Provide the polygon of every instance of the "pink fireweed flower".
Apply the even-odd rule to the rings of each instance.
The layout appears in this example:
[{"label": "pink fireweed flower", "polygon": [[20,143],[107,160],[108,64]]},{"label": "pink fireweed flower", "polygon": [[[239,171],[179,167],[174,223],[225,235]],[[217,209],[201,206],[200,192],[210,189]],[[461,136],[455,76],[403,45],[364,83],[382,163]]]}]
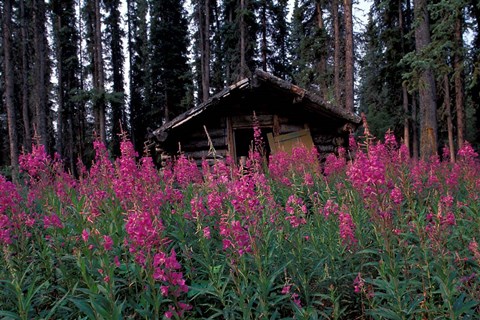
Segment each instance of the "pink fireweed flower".
[{"label": "pink fireweed flower", "polygon": [[205,207],[203,203],[203,198],[198,196],[193,197],[190,202],[191,206],[191,215],[187,215],[188,218],[192,218],[196,220],[205,216],[206,215],[206,211]]},{"label": "pink fireweed flower", "polygon": [[441,203],[445,205],[447,209],[452,207],[454,202],[454,198],[450,195],[446,195],[448,196],[442,196],[441,199]]},{"label": "pink fireweed flower", "polygon": [[44,145],[37,145],[33,144],[31,153],[27,154],[23,154],[19,156],[19,161],[20,169],[28,174],[32,179],[39,178],[43,174],[48,174],[48,170],[51,160],[50,156],[47,153]]},{"label": "pink fireweed flower", "polygon": [[51,214],[50,216],[44,216],[43,220],[45,229],[50,228],[63,228],[63,225],[59,217],[55,214]]},{"label": "pink fireweed flower", "polygon": [[348,143],[349,142],[348,146],[350,151],[354,152],[356,151],[358,147],[357,143],[356,138],[353,134],[350,134]]},{"label": "pink fireweed flower", "polygon": [[204,227],[203,230],[203,235],[206,239],[210,239],[211,237],[210,229],[207,225],[207,227]]},{"label": "pink fireweed flower", "polygon": [[352,218],[350,214],[344,211],[340,211],[339,216],[339,226],[340,238],[342,239],[342,243],[347,246],[349,246],[354,245],[357,241],[355,237],[355,225]]},{"label": "pink fireweed flower", "polygon": [[359,272],[354,280],[353,284],[354,286],[354,291],[355,293],[359,293],[363,291],[364,287],[364,281],[362,277],[361,278],[361,273]]},{"label": "pink fireweed flower", "polygon": [[386,182],[385,177],[385,171],[386,173],[384,162],[372,152],[369,156],[366,155],[362,152],[357,152],[356,160],[351,164],[347,171],[348,178],[354,187],[362,192],[364,197],[367,198],[373,196],[375,197],[378,193],[383,193],[387,191],[385,187]]},{"label": "pink fireweed flower", "polygon": [[306,224],[305,216],[307,212],[307,208],[302,199],[295,195],[291,195],[288,199],[285,208],[286,212],[290,215],[285,218],[285,220],[289,221],[292,227],[295,228],[299,227],[301,225]]},{"label": "pink fireweed flower", "polygon": [[111,237],[107,235],[104,235],[103,238],[103,246],[105,251],[109,251],[112,250],[113,245],[113,241]]},{"label": "pink fireweed flower", "polygon": [[447,225],[452,226],[456,225],[456,220],[455,216],[452,212],[448,212],[443,218],[442,223]]},{"label": "pink fireweed flower", "polygon": [[403,195],[400,189],[401,188],[396,187],[390,191],[390,197],[395,204],[401,204],[403,200]]},{"label": "pink fireweed flower", "polygon": [[11,224],[10,220],[8,216],[4,214],[0,214],[0,244],[4,244],[3,245],[12,243],[10,234],[11,232]]},{"label": "pink fireweed flower", "polygon": [[175,178],[177,182],[181,187],[185,187],[191,183],[200,183],[202,180],[201,174],[195,162],[189,160],[182,154],[177,160],[174,165],[174,170],[173,170]]},{"label": "pink fireweed flower", "polygon": [[480,262],[480,253],[478,244],[475,238],[473,238],[471,242],[470,242],[468,247],[470,251],[471,251],[474,257],[477,261],[478,262]]},{"label": "pink fireweed flower", "polygon": [[85,242],[87,242],[89,238],[89,233],[85,228],[82,232],[82,240]]},{"label": "pink fireweed flower", "polygon": [[300,298],[298,294],[297,293],[293,293],[292,296],[293,301],[295,305],[299,308],[302,308],[302,306]]},{"label": "pink fireweed flower", "polygon": [[281,292],[284,296],[285,295],[290,293],[291,285],[284,285],[284,287],[283,287]]},{"label": "pink fireweed flower", "polygon": [[329,154],[326,158],[326,160],[324,164],[324,175],[329,176],[340,173],[345,169],[346,163],[345,150],[343,147],[339,147],[338,150],[338,157],[334,154]]},{"label": "pink fireweed flower", "polygon": [[223,238],[222,241],[223,247],[223,251],[231,248],[232,252],[234,252],[242,256],[243,254],[252,252],[250,235],[247,228],[243,226],[240,222],[241,221],[234,220],[230,221],[222,221],[220,224],[220,234]]},{"label": "pink fireweed flower", "polygon": [[462,148],[458,151],[457,155],[459,160],[463,162],[472,163],[473,163],[477,160],[479,155],[474,150],[472,147],[469,142],[465,141]]},{"label": "pink fireweed flower", "polygon": [[128,214],[127,220],[125,226],[126,231],[128,235],[128,241],[130,245],[130,249],[132,252],[143,251],[148,251],[155,247],[159,246],[167,241],[163,236],[163,232],[164,228],[161,220],[156,217],[148,211],[144,212],[144,211],[131,210]]},{"label": "pink fireweed flower", "polygon": [[304,183],[306,186],[310,186],[310,187],[314,185],[314,182],[313,177],[310,172],[309,174],[308,171],[306,174],[305,172],[304,179]]},{"label": "pink fireweed flower", "polygon": [[160,289],[162,296],[166,297],[167,296],[168,296],[169,291],[169,287],[167,286],[161,286]]},{"label": "pink fireweed flower", "polygon": [[330,215],[334,215],[338,214],[339,210],[339,206],[336,202],[331,199],[328,199],[325,204],[324,208],[323,209],[323,214],[327,219]]},{"label": "pink fireweed flower", "polygon": [[386,133],[384,137],[385,141],[385,146],[390,150],[395,150],[398,146],[396,139],[392,131],[389,129]]},{"label": "pink fireweed flower", "polygon": [[116,267],[120,267],[121,264],[118,256],[115,256],[114,259],[114,263]]}]

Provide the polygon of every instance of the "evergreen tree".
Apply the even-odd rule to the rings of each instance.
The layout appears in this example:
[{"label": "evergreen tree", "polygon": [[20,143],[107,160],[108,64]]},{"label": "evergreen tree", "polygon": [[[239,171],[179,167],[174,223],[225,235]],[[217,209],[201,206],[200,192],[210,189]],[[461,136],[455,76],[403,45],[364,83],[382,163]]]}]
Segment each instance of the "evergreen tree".
[{"label": "evergreen tree", "polygon": [[61,155],[70,171],[75,173],[75,164],[79,156],[79,144],[83,143],[76,134],[78,123],[75,119],[78,119],[79,106],[77,92],[78,94],[80,68],[78,56],[78,48],[79,38],[77,27],[75,1],[71,0],[66,1],[52,0],[50,4],[52,25],[53,29],[54,49],[56,60],[56,67],[57,71],[56,75],[58,83],[57,94],[57,123],[56,152]]},{"label": "evergreen tree", "polygon": [[91,76],[91,86],[90,95],[93,112],[94,124],[94,132],[105,145],[107,141],[106,120],[106,102],[105,81],[104,52],[103,48],[102,25],[102,13],[100,0],[86,0],[84,9],[85,15],[85,40],[87,44],[87,51],[90,64],[87,70]]},{"label": "evergreen tree", "polygon": [[255,61],[257,48],[256,39],[258,25],[255,16],[257,4],[255,0],[225,0],[223,3],[223,20],[222,35],[224,55],[225,73],[225,83],[232,83],[250,75],[251,71],[255,69],[258,63]]},{"label": "evergreen tree", "polygon": [[475,137],[477,146],[480,146],[480,94],[478,94],[480,91],[480,5],[479,1],[475,0],[470,0],[468,8],[473,23],[473,27],[472,27],[474,35],[473,44],[470,55],[472,60],[473,60],[472,67],[473,70],[471,71],[472,77],[468,86],[469,97],[472,101],[473,107],[475,111],[476,128],[474,137]]},{"label": "evergreen tree", "polygon": [[195,68],[195,83],[198,93],[198,102],[206,101],[210,95],[210,88],[211,55],[212,44],[211,43],[213,26],[212,14],[213,16],[212,3],[210,0],[198,0],[192,2],[193,8],[193,20],[195,23],[195,31],[193,35],[194,64]]},{"label": "evergreen tree", "polygon": [[155,129],[158,124],[152,123],[153,119],[148,114],[147,90],[148,60],[148,36],[147,32],[148,28],[147,20],[148,4],[146,0],[127,0],[127,22],[128,32],[127,37],[128,41],[129,63],[130,67],[129,72],[130,102],[130,119],[131,137],[136,150],[143,150],[145,138],[147,134],[147,127],[150,126]]},{"label": "evergreen tree", "polygon": [[281,78],[287,79],[290,75],[289,60],[288,53],[289,49],[288,45],[289,27],[287,20],[288,10],[288,0],[263,0],[259,2],[258,14],[259,18],[258,24],[260,27],[259,32],[261,59],[261,66],[264,71],[268,71]]},{"label": "evergreen tree", "polygon": [[191,91],[190,70],[187,62],[188,44],[188,27],[182,0],[170,0],[166,1],[150,1],[150,25],[149,46],[150,50],[149,61],[149,95],[148,100],[152,109],[144,115],[153,119],[158,119],[157,122],[152,124],[159,125],[163,121],[168,121],[173,117],[186,110],[191,104]]},{"label": "evergreen tree", "polygon": [[126,117],[124,95],[124,62],[122,38],[126,35],[121,27],[120,0],[104,0],[105,8],[108,14],[105,20],[107,37],[106,38],[109,51],[109,72],[111,76],[110,82],[112,82],[113,93],[108,95],[111,108],[111,148],[114,155],[120,155],[120,135],[122,128],[126,131]]},{"label": "evergreen tree", "polygon": [[46,22],[45,0],[33,0],[32,6],[33,10],[33,22],[34,54],[34,87],[35,97],[33,100],[35,108],[35,121],[37,133],[39,140],[38,142],[43,145],[48,149],[50,149],[49,140],[50,135],[49,130],[49,115],[47,99],[48,101],[48,88],[49,90],[47,63],[47,55]]},{"label": "evergreen tree", "polygon": [[[293,70],[293,81],[302,86],[315,90],[327,100],[333,100],[329,91],[335,87],[331,80],[333,78],[332,71],[335,66],[335,62],[331,63],[327,66],[327,62],[334,53],[327,48],[333,47],[331,33],[327,28],[323,13],[327,10],[326,2],[320,0],[315,2],[301,0],[294,3],[291,32],[291,50]],[[337,62],[340,63],[340,42],[338,42]],[[333,18],[333,14],[336,14],[334,9],[331,18],[332,23],[339,20]],[[334,8],[333,4],[329,7],[330,11]],[[340,93],[340,85],[338,89]]]},{"label": "evergreen tree", "polygon": [[21,89],[21,94],[22,116],[24,132],[23,147],[28,153],[31,149],[32,143],[32,132],[31,117],[30,102],[29,79],[31,59],[28,54],[30,48],[29,43],[29,31],[28,33],[30,17],[27,11],[28,9],[25,4],[25,0],[20,0],[20,15],[19,20],[21,32],[21,65]]},{"label": "evergreen tree", "polygon": [[10,162],[12,170],[13,178],[15,181],[17,179],[18,171],[18,142],[16,120],[16,112],[14,102],[14,84],[13,61],[12,57],[13,53],[12,48],[12,3],[10,0],[6,0],[3,5],[2,18],[2,26],[3,31],[2,35],[3,41],[3,71],[5,87],[5,105],[7,113],[7,118],[10,153]]},{"label": "evergreen tree", "polygon": [[365,55],[362,60],[360,76],[362,80],[359,90],[360,104],[360,111],[366,113],[373,134],[380,138],[389,129],[393,130],[396,134],[405,136],[405,119],[409,119],[410,107],[407,89],[402,75],[407,69],[406,65],[401,62],[405,54],[413,49],[413,43],[410,37],[404,36],[411,32],[410,28],[411,14],[409,0],[396,2],[388,1],[375,1],[372,5],[366,30],[363,36]]},{"label": "evergreen tree", "polygon": [[428,159],[433,155],[437,154],[438,139],[437,136],[437,98],[435,80],[431,64],[427,61],[426,48],[431,44],[430,26],[429,15],[426,0],[414,0],[415,18],[417,25],[415,29],[415,46],[418,57],[423,60],[423,65],[419,70],[419,83],[418,88],[420,113],[421,117],[420,130],[420,154],[423,159]]}]

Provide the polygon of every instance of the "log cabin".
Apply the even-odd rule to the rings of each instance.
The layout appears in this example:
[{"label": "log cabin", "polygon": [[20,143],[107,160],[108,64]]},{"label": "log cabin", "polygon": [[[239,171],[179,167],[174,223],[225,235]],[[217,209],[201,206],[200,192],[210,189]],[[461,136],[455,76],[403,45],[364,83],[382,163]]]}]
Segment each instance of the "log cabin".
[{"label": "log cabin", "polygon": [[251,77],[239,81],[219,92],[201,104],[189,110],[164,124],[153,132],[157,147],[164,155],[174,156],[180,153],[199,162],[204,159],[212,160],[229,156],[237,163],[247,156],[253,141],[253,126],[255,114],[257,124],[261,130],[267,155],[280,150],[290,151],[293,145],[301,143],[308,147],[316,147],[321,159],[325,158],[327,154],[336,152],[339,146],[347,147],[349,133],[353,131],[359,126],[361,119],[355,114],[336,107],[325,101],[314,92],[303,89],[262,70],[256,70]]}]

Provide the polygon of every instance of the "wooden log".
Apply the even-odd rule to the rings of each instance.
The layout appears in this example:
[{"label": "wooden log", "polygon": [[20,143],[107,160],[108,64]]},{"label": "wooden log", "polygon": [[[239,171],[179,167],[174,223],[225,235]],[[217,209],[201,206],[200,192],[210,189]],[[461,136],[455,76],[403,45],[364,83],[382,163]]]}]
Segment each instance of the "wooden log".
[{"label": "wooden log", "polygon": [[302,130],[304,130],[304,125],[302,124],[289,124],[283,123],[281,124],[280,125],[280,134],[285,134]]},{"label": "wooden log", "polygon": [[328,144],[332,144],[335,137],[332,135],[313,135],[313,140],[316,145]]},{"label": "wooden log", "polygon": [[[180,133],[176,134],[175,138],[176,137],[183,137],[184,140],[189,139],[201,140],[202,139],[207,139],[207,135],[204,130],[203,126],[201,127],[195,128],[195,130],[190,129],[190,131],[186,130]],[[212,139],[217,138],[224,136],[226,136],[226,128],[212,127],[210,127],[206,126],[208,134]]]},{"label": "wooden log", "polygon": [[[184,153],[187,158],[198,159],[210,158],[214,158],[214,155],[208,150],[196,150],[198,151],[184,152]],[[218,157],[226,157],[227,153],[229,152],[225,149],[218,149],[220,150],[215,150],[215,155]]]},{"label": "wooden log", "polygon": [[317,150],[320,152],[334,152],[336,148],[334,147],[336,146],[330,145],[317,145]]},{"label": "wooden log", "polygon": [[[203,138],[205,139],[198,139],[184,140],[182,144],[181,142],[182,148],[182,150],[189,151],[200,150],[205,149],[209,149],[210,147],[207,137]],[[224,136],[216,138],[211,138],[211,142],[212,142],[214,148],[221,147],[226,147],[226,138],[227,137]]]},{"label": "wooden log", "polygon": [[[232,116],[232,124],[233,128],[252,128],[254,124],[253,117],[253,115],[234,115],[236,116]],[[267,115],[257,115],[257,120],[260,127],[272,127],[273,125],[273,116],[274,115],[271,114]]]}]

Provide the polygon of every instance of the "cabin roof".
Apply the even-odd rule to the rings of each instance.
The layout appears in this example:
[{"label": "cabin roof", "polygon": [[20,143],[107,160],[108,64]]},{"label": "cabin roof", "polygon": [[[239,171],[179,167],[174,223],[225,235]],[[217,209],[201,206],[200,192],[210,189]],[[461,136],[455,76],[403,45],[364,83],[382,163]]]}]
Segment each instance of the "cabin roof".
[{"label": "cabin roof", "polygon": [[222,102],[222,100],[226,98],[230,95],[238,91],[257,88],[264,84],[275,90],[286,93],[292,97],[292,101],[302,102],[301,105],[313,112],[344,120],[357,125],[361,123],[361,119],[358,115],[343,109],[341,109],[323,100],[318,94],[299,87],[285,80],[279,78],[267,72],[257,69],[251,78],[245,78],[227,87],[220,92],[214,95],[204,102],[196,106],[181,114],[154,131],[153,134],[161,141],[166,138],[166,133],[172,129],[179,127],[196,117]]}]

